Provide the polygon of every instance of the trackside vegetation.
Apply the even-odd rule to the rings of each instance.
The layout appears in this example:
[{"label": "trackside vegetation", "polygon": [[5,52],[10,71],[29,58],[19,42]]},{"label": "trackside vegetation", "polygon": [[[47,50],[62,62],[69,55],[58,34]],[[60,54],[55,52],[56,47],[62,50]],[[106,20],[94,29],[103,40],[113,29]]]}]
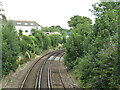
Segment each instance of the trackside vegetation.
[{"label": "trackside vegetation", "polygon": [[[62,44],[66,50],[64,58],[64,62],[67,67],[68,71],[72,72],[72,73],[76,78],[80,85],[80,88],[103,88],[107,89],[120,88],[120,39],[119,35],[120,29],[119,31],[120,25],[120,3],[118,2],[99,2],[101,3],[97,3],[93,4],[92,9],[90,10],[93,15],[95,15],[95,23],[93,24],[91,19],[87,17],[83,16],[76,15],[70,18],[69,22],[68,20],[68,24],[71,28],[70,30],[64,29],[59,26],[43,27],[42,26],[41,30],[36,29],[32,29],[31,34],[30,36],[23,35],[22,30],[20,30],[17,33],[15,27],[12,22],[5,20],[2,24],[2,75],[4,76],[10,73],[10,71],[15,71],[18,67],[19,65],[23,64],[28,61],[35,56],[40,54],[44,51],[50,49],[52,49]],[[47,35],[46,32],[57,32],[61,34],[53,34]]]},{"label": "trackside vegetation", "polygon": [[117,57],[119,56],[118,53],[118,29],[119,15],[120,9],[118,9],[119,7],[118,8],[119,3],[115,2],[100,2],[102,3],[97,3],[93,5],[93,9],[91,11],[96,17],[95,24],[92,24],[90,19],[86,17],[81,16],[77,16],[77,15],[70,18],[70,22],[69,20],[68,23],[71,28],[71,32],[70,36],[67,40],[66,44],[65,45],[66,48],[65,63],[68,68],[75,76],[77,80],[80,84],[81,88],[118,88],[120,85],[120,58]]},{"label": "trackside vegetation", "polygon": [[[56,47],[63,42],[62,31],[61,33],[60,31],[61,35],[57,34],[47,35],[44,33],[44,30],[45,28],[40,29],[42,30],[32,29],[32,34],[28,36],[22,34],[22,30],[18,30],[20,31],[18,32],[17,33],[15,27],[12,22],[8,21],[5,21],[2,26],[3,26],[2,29],[2,38],[3,36],[2,41],[2,74],[3,76],[8,74],[11,71],[15,71],[17,67],[21,64],[23,64],[29,60],[37,55],[41,54],[43,51],[54,48],[55,47]],[[55,31],[56,28],[54,28],[51,32],[54,31]],[[58,29],[57,29],[57,30],[61,31]],[[61,28],[60,26],[59,28]]]}]

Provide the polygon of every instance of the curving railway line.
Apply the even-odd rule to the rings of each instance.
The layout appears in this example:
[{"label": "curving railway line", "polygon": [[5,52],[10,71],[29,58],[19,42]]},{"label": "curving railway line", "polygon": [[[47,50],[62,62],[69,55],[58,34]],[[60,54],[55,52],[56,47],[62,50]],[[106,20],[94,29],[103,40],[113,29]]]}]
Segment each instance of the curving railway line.
[{"label": "curving railway line", "polygon": [[62,78],[62,73],[64,72],[61,72],[61,68],[62,70],[60,63],[61,57],[63,57],[64,53],[65,50],[56,50],[58,51],[54,51],[46,54],[39,58],[39,60],[38,60],[34,63],[26,74],[20,86],[20,90],[24,90],[26,88],[33,88],[34,90],[38,90],[39,88],[39,90],[43,88],[49,88],[47,89],[58,88],[62,88],[66,89],[66,86],[63,79]]},{"label": "curving railway line", "polygon": [[57,56],[58,55],[64,51],[58,51],[60,52],[56,52],[53,56],[52,54],[51,59],[50,58],[43,63],[41,69],[40,67],[40,72],[39,70],[36,82],[36,88],[35,86],[36,89],[43,88],[51,88],[50,74],[50,68],[52,60],[54,60]]}]

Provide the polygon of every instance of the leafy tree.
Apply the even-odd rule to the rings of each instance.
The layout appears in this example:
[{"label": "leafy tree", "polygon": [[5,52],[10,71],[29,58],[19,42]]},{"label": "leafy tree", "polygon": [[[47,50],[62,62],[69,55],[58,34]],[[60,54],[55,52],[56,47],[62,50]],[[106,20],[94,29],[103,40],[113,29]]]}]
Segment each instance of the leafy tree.
[{"label": "leafy tree", "polygon": [[41,29],[45,32],[60,32],[60,30],[58,26],[52,26],[50,27],[44,27]]},{"label": "leafy tree", "polygon": [[11,70],[15,70],[17,68],[18,64],[17,62],[19,53],[18,36],[17,38],[17,36],[14,25],[10,22],[7,22],[3,24],[2,33],[3,38],[2,43],[2,65],[3,69],[2,72],[3,70],[3,75],[4,75],[8,74]]},{"label": "leafy tree", "polygon": [[76,16],[71,18],[71,21],[68,21],[69,25],[69,26],[73,27],[69,39],[67,40],[66,47],[66,51],[65,62],[69,69],[72,69],[74,72],[78,81],[80,81],[82,87],[89,88],[115,88],[119,86],[120,84],[120,79],[119,72],[120,66],[119,68],[120,63],[118,55],[119,54],[118,51],[119,44],[118,43],[118,26],[119,28],[118,19],[118,12],[120,11],[118,5],[120,3],[104,2],[100,2],[102,3],[97,3],[93,5],[93,10],[91,10],[94,14],[96,16],[96,20],[94,25],[92,27],[90,24],[90,20],[86,19],[86,18],[80,20],[78,19],[83,17],[79,16]]},{"label": "leafy tree", "polygon": [[62,40],[61,35],[55,34],[53,34],[48,37],[50,38],[52,47],[54,47],[58,46],[58,44],[62,42]]},{"label": "leafy tree", "polygon": [[44,46],[43,39],[43,35],[42,37],[43,33],[43,32],[39,30],[34,30],[33,34],[32,34],[36,39],[35,44],[38,46],[36,48],[39,48],[39,51],[38,49],[36,50],[36,54],[38,54],[42,52],[43,44]]},{"label": "leafy tree", "polygon": [[[118,62],[117,56],[118,57],[117,51],[118,39],[117,40],[118,36],[118,8],[117,10],[118,6],[118,3],[114,2],[116,3],[108,2],[100,2],[102,3],[95,5],[97,4],[93,5],[94,7],[93,13],[97,16],[96,18],[96,22],[94,26],[94,36],[95,34],[94,39],[93,46],[97,48],[96,49],[94,52],[94,58],[95,58],[102,62],[101,64],[97,61],[96,60],[96,64],[101,66],[102,65],[106,65],[104,66],[108,65],[107,66],[106,70],[104,67],[99,67],[100,69],[104,69],[104,72],[99,75],[96,76],[96,79],[99,80],[101,81],[95,84],[94,82],[94,86],[99,87],[104,87],[104,85],[109,88],[110,87],[116,87],[118,83],[119,79],[119,75],[118,77],[115,73],[117,71],[117,67],[119,67],[115,64]],[[99,55],[101,55],[102,50],[103,50],[105,54],[109,54],[107,55],[106,56],[105,58],[103,54],[102,57],[99,57]],[[99,78],[102,74],[102,79],[100,80],[100,78]],[[114,65],[109,65],[111,63]],[[111,47],[112,51],[110,49]],[[104,83],[101,82],[105,81],[104,82]],[[104,58],[104,62],[103,60]],[[112,71],[111,69],[112,67]],[[109,53],[110,52],[112,53]],[[100,74],[100,71],[99,72]]]},{"label": "leafy tree", "polygon": [[[90,22],[91,20],[89,18],[80,16],[75,16],[70,19],[72,20],[68,22],[70,27],[71,25],[73,28],[71,32],[70,37],[69,37],[65,46],[66,46],[66,61],[67,59],[66,63],[69,62],[67,63],[72,63],[70,64],[72,65],[68,64],[70,67],[68,68],[72,68],[76,65],[74,63],[77,58],[78,57],[82,57],[84,54],[84,42],[88,36],[88,34],[90,34],[92,26],[91,28],[91,22]],[[77,20],[74,19],[78,18],[77,19]]]},{"label": "leafy tree", "polygon": [[51,41],[49,37],[45,34],[44,33],[42,30],[34,30],[33,29],[32,34],[36,39],[35,43],[38,47],[39,48],[42,50],[45,50],[50,48],[51,46]]},{"label": "leafy tree", "polygon": [[88,18],[83,16],[84,17],[80,16],[76,15],[76,16],[70,18],[71,20],[72,21],[68,21],[69,26],[71,27],[75,27],[76,28],[78,24],[82,24],[86,22],[87,20],[90,24],[91,22],[92,21]]}]

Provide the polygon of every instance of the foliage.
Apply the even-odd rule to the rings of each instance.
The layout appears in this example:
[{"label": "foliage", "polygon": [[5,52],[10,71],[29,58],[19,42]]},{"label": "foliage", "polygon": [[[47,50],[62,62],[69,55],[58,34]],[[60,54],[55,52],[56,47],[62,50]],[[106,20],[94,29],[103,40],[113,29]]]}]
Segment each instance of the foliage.
[{"label": "foliage", "polygon": [[[74,26],[71,32],[70,37],[69,37],[65,46],[66,46],[66,57],[65,57],[67,61],[66,62],[68,61],[70,63],[74,63],[74,61],[75,61],[77,57],[82,57],[84,54],[84,45],[85,47],[84,43],[84,39],[85,41],[87,36],[88,38],[88,33],[89,35],[92,27],[91,24],[90,19],[87,18],[87,19],[84,17],[78,16],[81,18],[78,18],[84,20],[84,22],[80,21],[82,20],[77,20],[82,22],[78,23],[76,23],[78,24]],[[68,68],[72,68],[75,67],[71,64],[72,66]],[[70,21],[68,22],[72,22],[74,21]],[[75,17],[76,19],[76,16]]]},{"label": "foliage", "polygon": [[3,41],[2,39],[2,66],[3,70],[1,71],[3,71],[3,75],[4,75],[8,74],[11,70],[15,70],[17,68],[18,64],[17,62],[19,53],[19,48],[18,41],[19,43],[18,39],[15,29],[14,25],[10,22],[5,22],[7,23],[4,23],[2,30],[3,39],[2,37]]},{"label": "foliage", "polygon": [[66,45],[66,49],[65,62],[68,67],[68,69],[73,70],[74,74],[75,74],[77,79],[81,84],[82,87],[87,88],[115,88],[119,86],[120,84],[119,68],[120,63],[118,57],[118,11],[119,11],[118,7],[118,3],[106,2],[100,2],[102,3],[97,3],[93,5],[93,10],[91,10],[94,14],[96,17],[95,25],[91,26],[90,20],[87,18],[79,16],[75,16],[71,18],[71,21],[68,21],[69,26],[73,27],[71,33],[71,34],[67,41]]},{"label": "foliage", "polygon": [[58,32],[62,34],[63,33],[67,31],[67,29],[64,29],[59,26],[52,26],[50,27],[42,27],[42,31],[47,32]]},{"label": "foliage", "polygon": [[41,49],[41,50],[36,52],[36,54],[38,54],[43,50],[48,49],[49,49],[51,41],[50,43],[50,40],[48,36],[47,38],[47,34],[46,36],[42,31],[38,30],[33,30],[35,31],[31,34],[36,38],[35,44],[37,45],[37,48]]},{"label": "foliage", "polygon": [[58,46],[58,44],[62,42],[62,40],[61,35],[55,34],[51,35],[49,37],[51,41],[51,46],[54,47]]},{"label": "foliage", "polygon": [[32,34],[29,36],[22,35],[22,33],[20,29],[19,36],[20,40],[19,43],[20,47],[20,51],[21,57],[24,57],[22,58],[21,58],[20,63],[24,63],[28,57],[29,60],[32,56],[32,54],[37,54],[37,55],[41,53],[43,53],[41,52],[50,48],[58,46],[58,45],[61,41],[61,37],[58,35],[53,35],[47,36],[42,30],[32,29]]},{"label": "foliage", "polygon": [[34,56],[36,53],[36,55],[40,54],[43,50],[46,50],[50,48],[51,47],[51,43],[49,37],[46,35],[41,31],[36,29],[32,29],[32,35],[27,36],[23,35],[22,36],[22,32],[20,29],[19,34],[20,42],[19,40],[20,50],[20,55],[21,59],[20,60],[20,64],[24,63]]},{"label": "foliage", "polygon": [[17,33],[16,33],[14,25],[13,26],[12,22],[5,22],[3,25],[2,34],[3,38],[2,43],[2,56],[3,66],[2,64],[3,69],[2,72],[3,70],[3,75],[7,75],[9,72],[13,70],[13,71],[17,68],[19,64],[22,64],[26,62],[32,58],[32,57],[41,53],[45,50],[49,49],[50,48],[58,46],[62,41],[61,35],[56,34],[48,36],[41,30],[33,29],[32,30],[32,34],[28,36],[22,34],[22,30],[18,30],[20,31]]},{"label": "foliage", "polygon": [[[68,32],[70,31],[67,29],[62,28],[59,26],[52,26],[50,27],[42,27],[41,31],[42,30],[44,32],[57,32],[61,34],[62,36],[61,35],[62,41],[62,43],[66,43],[66,39],[67,33]],[[53,36],[57,37],[54,35],[53,35]],[[53,37],[51,36],[50,36],[51,38]],[[58,36],[60,36],[59,34]],[[53,43],[52,42],[52,44],[53,44]]]},{"label": "foliage", "polygon": [[41,29],[45,32],[60,32],[60,28],[59,30],[58,26],[53,26],[49,27],[44,27]]},{"label": "foliage", "polygon": [[82,16],[84,17],[80,16],[76,15],[76,16],[70,18],[71,21],[68,21],[69,26],[71,27],[75,27],[76,28],[78,24],[82,24],[86,22],[86,21],[90,23],[91,23],[91,20],[89,18]]}]

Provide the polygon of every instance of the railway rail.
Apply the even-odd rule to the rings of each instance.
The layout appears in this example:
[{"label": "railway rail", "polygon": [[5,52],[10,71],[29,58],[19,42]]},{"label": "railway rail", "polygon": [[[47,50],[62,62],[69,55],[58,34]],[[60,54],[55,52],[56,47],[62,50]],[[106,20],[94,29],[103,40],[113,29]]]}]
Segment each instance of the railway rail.
[{"label": "railway rail", "polygon": [[[62,67],[62,64],[60,64],[64,61],[61,62],[62,57],[64,56],[64,51],[66,50],[56,50],[58,51],[54,51],[46,54],[39,58],[39,60],[38,60],[34,63],[26,74],[23,80],[23,81],[20,86],[20,90],[24,90],[26,88],[33,88],[35,90],[39,90],[44,88],[48,88],[50,90],[54,88],[61,88],[65,90],[66,88],[66,83],[63,78],[65,75],[64,76],[64,71]],[[71,86],[75,85],[74,84],[74,83],[71,79],[72,84]],[[67,76],[65,77],[68,77],[68,73]],[[72,88],[74,88],[73,86]]]},{"label": "railway rail", "polygon": [[[64,89],[69,88],[78,88],[79,87],[75,81],[73,79],[71,75],[67,72],[66,71],[66,70],[59,68],[59,75],[61,79],[61,81],[64,87]],[[62,57],[62,55],[60,59],[59,57],[59,66],[63,67],[64,63],[63,65],[63,62],[61,62],[62,60],[61,61]],[[66,85],[63,77],[65,77],[65,75],[67,79],[68,77],[67,82],[68,80],[69,84],[67,83]],[[63,53],[63,57],[64,55],[66,53]],[[65,74],[65,72],[66,72],[66,73]],[[68,85],[67,86],[67,84],[68,84]]]},{"label": "railway rail", "polygon": [[[60,79],[64,89],[66,89],[66,87],[62,78],[62,76],[60,68],[59,69],[59,73]],[[63,53],[61,57],[59,59],[59,67],[60,65],[60,61],[63,56],[65,53]]]},{"label": "railway rail", "polygon": [[[63,56],[63,53],[62,53],[58,55],[59,56],[55,58],[57,59],[54,59],[51,63],[50,71],[51,81],[50,80],[51,84],[51,88],[65,88],[65,87],[64,83],[61,83],[62,81],[59,75],[58,68],[60,68],[58,62],[59,64],[58,60]],[[54,65],[56,68],[55,70]],[[56,64],[57,66],[55,66]],[[58,59],[58,57],[59,57],[59,58]]]},{"label": "railway rail", "polygon": [[57,56],[58,55],[64,51],[59,51],[61,52],[58,52],[55,54],[54,55],[52,58],[45,61],[44,62],[42,65],[42,66],[39,71],[38,74],[36,82],[36,87],[35,85],[36,90],[42,88],[51,88],[50,74],[50,68],[52,60],[54,60]]},{"label": "railway rail", "polygon": [[[36,79],[37,76],[38,78],[38,73],[37,73],[40,67],[41,68],[44,66],[42,65],[48,66],[46,65],[45,65],[50,57],[54,55],[58,54],[64,51],[65,50],[57,50],[59,51],[54,51],[46,54],[44,55],[38,60],[33,64],[25,76],[20,86],[20,89],[18,90],[23,90],[25,88],[33,88],[38,89],[36,88],[41,88],[39,84],[39,86],[37,85],[36,84],[36,80],[39,79],[40,79],[40,75],[39,74],[39,78]],[[41,70],[40,71],[41,73]],[[39,82],[40,84],[40,81]]]},{"label": "railway rail", "polygon": [[62,79],[59,71],[60,67],[59,68],[60,64],[59,66],[59,61],[64,54],[64,52],[60,54],[59,53],[58,57],[55,58],[51,63],[50,68],[49,66],[50,70],[49,68],[50,72],[50,77],[51,81],[50,79],[51,84],[51,88],[60,88],[65,89],[65,86]]}]

